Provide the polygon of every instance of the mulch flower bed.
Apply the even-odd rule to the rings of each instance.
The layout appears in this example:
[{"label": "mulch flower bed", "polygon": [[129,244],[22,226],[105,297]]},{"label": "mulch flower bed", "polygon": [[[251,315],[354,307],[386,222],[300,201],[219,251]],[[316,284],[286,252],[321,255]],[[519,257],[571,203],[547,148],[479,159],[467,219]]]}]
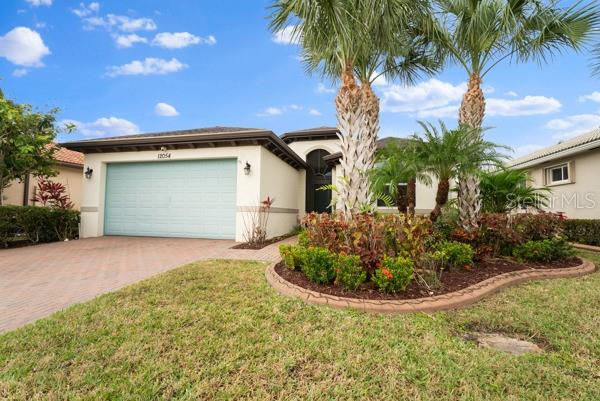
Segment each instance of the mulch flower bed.
[{"label": "mulch flower bed", "polygon": [[230,249],[240,249],[259,250],[267,246],[291,237],[298,234],[288,234],[284,235],[272,238],[260,244],[241,243],[231,247]]},{"label": "mulch flower bed", "polygon": [[335,285],[323,285],[314,283],[308,280],[302,272],[290,270],[280,262],[275,267],[276,273],[289,282],[303,288],[317,292],[341,297],[378,300],[394,300],[413,299],[445,294],[463,289],[472,285],[501,274],[516,271],[535,269],[539,270],[575,267],[582,263],[581,258],[571,257],[562,260],[544,263],[537,263],[533,262],[523,263],[507,258],[501,258],[487,259],[476,263],[474,267],[469,270],[463,269],[455,269],[451,271],[446,271],[441,275],[440,286],[436,288],[428,289],[419,284],[417,280],[413,280],[405,291],[395,294],[384,293],[378,290],[372,282],[367,282],[353,292]]}]

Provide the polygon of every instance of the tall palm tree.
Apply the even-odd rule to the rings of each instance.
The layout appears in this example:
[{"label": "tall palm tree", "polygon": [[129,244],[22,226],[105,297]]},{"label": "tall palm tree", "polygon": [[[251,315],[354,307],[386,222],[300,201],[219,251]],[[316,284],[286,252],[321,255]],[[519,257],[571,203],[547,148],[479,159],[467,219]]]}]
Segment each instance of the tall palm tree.
[{"label": "tall palm tree", "polygon": [[428,123],[419,122],[424,132],[420,135],[413,135],[415,153],[423,166],[423,171],[438,181],[436,196],[436,205],[430,215],[431,220],[435,222],[441,213],[442,207],[448,202],[451,180],[465,175],[478,173],[483,166],[500,166],[505,156],[497,150],[503,146],[480,139],[481,129],[468,127],[464,125],[454,130],[449,130],[441,120],[439,129]]},{"label": "tall palm tree", "polygon": [[280,0],[275,2],[271,26],[276,31],[289,26],[303,48],[303,58],[309,71],[319,71],[324,75],[342,81],[335,99],[342,154],[339,176],[345,178],[339,182],[339,205],[347,212],[351,212],[372,201],[367,173],[373,166],[379,122],[379,100],[370,86],[380,68],[387,76],[414,77],[421,71],[429,72],[434,70],[435,62],[429,59],[429,44],[422,35],[416,36],[415,21],[426,14],[427,4],[425,0],[407,1],[403,0]]},{"label": "tall palm tree", "polygon": [[[392,142],[382,149],[377,152],[376,164],[371,173],[371,181],[373,192],[378,193],[387,193],[396,200],[396,204],[399,212],[408,214],[414,217],[416,202],[416,185],[417,181],[430,185],[431,181],[430,176],[423,172],[423,167],[414,150],[412,140],[405,143]],[[400,188],[402,184],[407,184],[406,199]]]},{"label": "tall palm tree", "polygon": [[[579,0],[565,7],[559,7],[556,0],[435,0],[441,18],[431,21],[430,32],[434,41],[447,50],[450,60],[463,67],[468,75],[468,85],[459,109],[459,124],[477,128],[482,127],[485,110],[485,100],[481,85],[485,76],[504,60],[523,62],[534,60],[541,64],[566,49],[581,50],[597,27],[600,20],[597,8],[593,1],[586,4]],[[466,228],[476,226],[481,203],[479,197],[479,183],[476,176],[461,177],[459,185],[459,207],[461,223]]]}]

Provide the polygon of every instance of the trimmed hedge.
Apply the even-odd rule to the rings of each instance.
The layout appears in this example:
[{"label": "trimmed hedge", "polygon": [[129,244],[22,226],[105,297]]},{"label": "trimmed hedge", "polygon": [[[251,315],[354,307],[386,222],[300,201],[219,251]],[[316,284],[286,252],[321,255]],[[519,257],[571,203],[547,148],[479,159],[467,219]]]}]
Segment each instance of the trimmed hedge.
[{"label": "trimmed hedge", "polygon": [[564,222],[564,234],[569,241],[577,243],[596,246],[600,246],[600,220],[569,219]]},{"label": "trimmed hedge", "polygon": [[0,245],[5,246],[17,238],[23,238],[32,243],[45,243],[77,238],[79,229],[80,212],[75,210],[30,206],[0,206]]}]

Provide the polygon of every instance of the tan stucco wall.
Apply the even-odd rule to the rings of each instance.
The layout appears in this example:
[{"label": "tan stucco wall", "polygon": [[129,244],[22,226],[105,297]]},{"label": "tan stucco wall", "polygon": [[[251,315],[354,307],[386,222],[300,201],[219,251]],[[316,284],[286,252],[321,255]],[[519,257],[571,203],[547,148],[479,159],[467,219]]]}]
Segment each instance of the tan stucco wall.
[{"label": "tan stucco wall", "polygon": [[260,200],[264,200],[268,196],[274,199],[273,209],[273,213],[270,214],[267,228],[268,236],[272,237],[289,233],[299,222],[299,217],[300,205],[304,209],[304,202],[299,205],[297,193],[299,189],[304,187],[304,174],[289,165],[261,146],[261,163]]},{"label": "tan stucco wall", "polygon": [[[302,174],[259,145],[200,149],[188,149],[170,150],[171,156],[170,161],[233,158],[237,159],[238,166],[237,175],[237,188],[236,241],[243,241],[247,214],[244,214],[247,207],[256,207],[268,195],[275,198],[276,202],[273,206],[277,209],[294,209],[288,213],[273,213],[270,218],[268,233],[269,237],[287,233],[297,224],[297,207],[296,188]],[[154,161],[161,162],[157,158],[158,151],[141,151],[136,152],[101,153],[85,155],[85,166],[94,169],[92,179],[84,179],[83,186],[82,221],[82,237],[92,237],[104,235],[104,202],[106,182],[106,167],[108,163]],[[251,164],[251,173],[246,176],[244,169],[246,161]]]},{"label": "tan stucco wall", "polygon": [[[82,201],[83,168],[79,168],[61,165],[58,168],[58,176],[48,178],[52,181],[62,183],[67,188],[67,192],[74,204],[74,208],[79,209]],[[12,205],[23,205],[23,199],[24,183],[16,181],[3,191],[4,204]],[[38,181],[38,177],[31,177],[29,185],[29,205],[36,205],[33,199]]]},{"label": "tan stucco wall", "polygon": [[571,183],[547,186],[551,191],[552,200],[547,210],[555,212],[563,212],[570,218],[593,219],[600,219],[600,148],[566,158],[559,159],[526,169],[529,173],[533,181],[532,186],[541,187],[545,185],[544,178],[544,169],[567,162],[571,162]]}]

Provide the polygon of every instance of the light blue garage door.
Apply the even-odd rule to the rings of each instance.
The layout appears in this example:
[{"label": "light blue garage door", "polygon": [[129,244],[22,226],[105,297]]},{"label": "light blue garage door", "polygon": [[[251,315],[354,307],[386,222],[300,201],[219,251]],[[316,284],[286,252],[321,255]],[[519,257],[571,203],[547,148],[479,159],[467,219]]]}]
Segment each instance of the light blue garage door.
[{"label": "light blue garage door", "polygon": [[136,163],[116,163],[107,165],[104,235],[183,237],[230,239],[235,238],[236,192],[236,159],[220,159],[218,160],[150,162]]}]

